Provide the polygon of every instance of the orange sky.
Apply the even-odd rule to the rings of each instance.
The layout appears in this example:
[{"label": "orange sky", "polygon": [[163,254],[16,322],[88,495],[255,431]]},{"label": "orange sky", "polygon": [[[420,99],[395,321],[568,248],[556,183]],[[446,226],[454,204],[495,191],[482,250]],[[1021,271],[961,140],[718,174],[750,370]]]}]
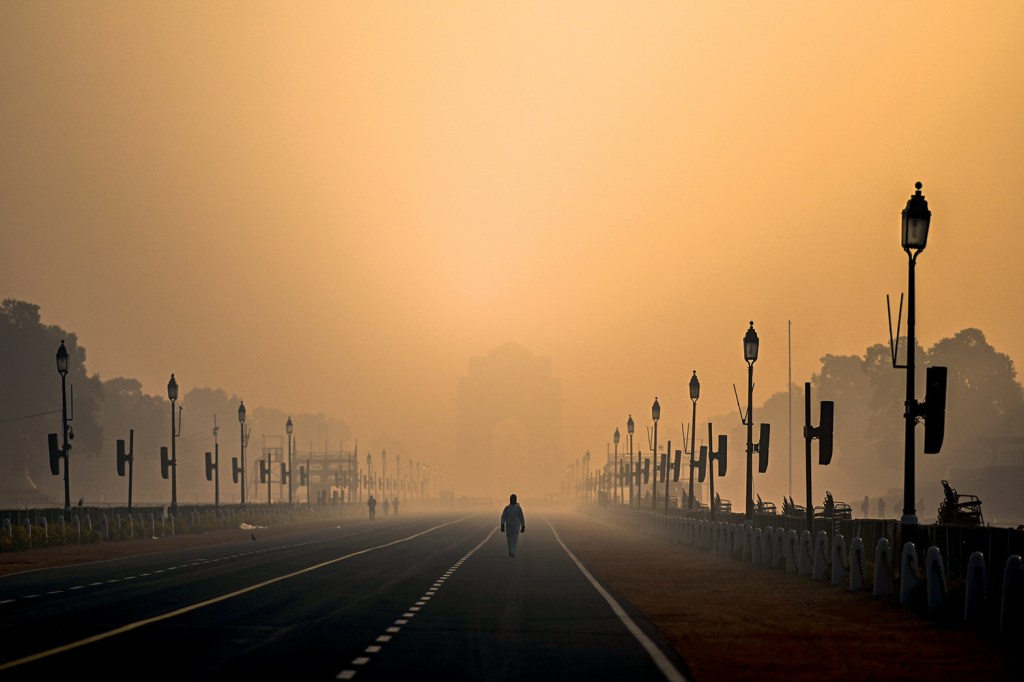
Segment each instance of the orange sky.
[{"label": "orange sky", "polygon": [[252,404],[334,415],[349,422],[361,442],[397,438],[410,456],[443,463],[453,447],[456,389],[469,361],[510,340],[551,361],[565,395],[565,458],[602,450],[629,413],[646,417],[656,394],[669,424],[689,415],[686,382],[695,368],[703,385],[701,415],[736,415],[732,387],[746,380],[740,340],[753,319],[762,341],[756,376],[758,401],[787,386],[787,320],[793,324],[793,380],[803,384],[825,353],[862,354],[868,345],[888,341],[884,297],[906,289],[906,257],[899,246],[899,214],[918,179],[933,211],[932,236],[918,266],[918,335],[925,347],[968,326],[981,328],[995,347],[1024,364],[1024,340],[1018,296],[1023,235],[1017,191],[1024,179],[1024,3],[375,2],[2,3],[0,12],[0,296],[39,303],[45,320],[78,333],[93,374],[138,377],[148,392],[160,395],[172,370],[182,387],[220,387]]}]

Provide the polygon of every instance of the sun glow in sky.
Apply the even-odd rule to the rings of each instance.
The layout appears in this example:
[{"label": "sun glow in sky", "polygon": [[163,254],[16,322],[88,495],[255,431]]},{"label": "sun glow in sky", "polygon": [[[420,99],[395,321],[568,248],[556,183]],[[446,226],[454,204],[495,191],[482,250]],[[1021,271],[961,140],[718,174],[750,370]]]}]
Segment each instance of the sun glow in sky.
[{"label": "sun glow in sky", "polygon": [[1017,191],[1024,179],[1024,7],[1021,3],[473,2],[99,2],[4,3],[0,11],[0,295],[40,304],[45,322],[77,332],[92,373],[139,378],[147,391],[160,395],[172,370],[182,386],[220,387],[254,404],[329,414],[347,421],[363,442],[397,438],[411,455],[444,463],[454,441],[456,389],[470,359],[511,341],[550,359],[564,390],[565,458],[601,451],[629,414],[646,415],[656,394],[671,424],[688,415],[687,382],[693,368],[701,375],[703,415],[736,415],[731,384],[746,380],[741,341],[750,319],[761,334],[758,398],[787,389],[787,325],[793,326],[792,380],[802,385],[826,354],[857,354],[888,339],[884,297],[906,289],[906,257],[899,246],[899,214],[919,179],[933,212],[932,237],[918,264],[918,335],[925,347],[968,326],[981,328],[995,348],[1024,363],[1019,260],[1024,240]]}]

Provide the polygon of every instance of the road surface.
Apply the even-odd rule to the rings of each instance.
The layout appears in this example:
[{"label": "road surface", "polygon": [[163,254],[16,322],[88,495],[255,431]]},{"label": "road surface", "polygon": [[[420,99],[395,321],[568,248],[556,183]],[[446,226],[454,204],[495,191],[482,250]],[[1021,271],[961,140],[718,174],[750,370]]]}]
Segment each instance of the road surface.
[{"label": "road surface", "polygon": [[531,514],[516,557],[509,557],[496,512],[389,517],[315,528],[232,543],[0,576],[0,679],[52,679],[74,670],[89,678],[205,680],[286,678],[380,680],[423,679],[469,680],[576,679],[599,680],[686,680],[686,666],[643,615],[592,576],[558,535],[559,517]]}]

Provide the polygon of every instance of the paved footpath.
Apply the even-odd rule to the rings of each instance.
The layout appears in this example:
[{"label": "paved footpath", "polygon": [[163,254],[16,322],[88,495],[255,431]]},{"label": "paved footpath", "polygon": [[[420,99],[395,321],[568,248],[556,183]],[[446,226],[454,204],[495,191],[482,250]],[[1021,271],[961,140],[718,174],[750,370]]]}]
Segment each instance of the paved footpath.
[{"label": "paved footpath", "polygon": [[[655,623],[665,639],[689,665],[689,678],[696,681],[770,680],[832,682],[847,680],[950,680],[997,682],[1024,680],[1024,638],[1011,639],[995,633],[975,633],[959,623],[939,622],[905,609],[892,599],[875,597],[775,569],[754,565],[663,540],[608,522],[552,513],[548,516],[572,551],[610,590],[629,601]],[[528,541],[520,549],[529,552]]]}]

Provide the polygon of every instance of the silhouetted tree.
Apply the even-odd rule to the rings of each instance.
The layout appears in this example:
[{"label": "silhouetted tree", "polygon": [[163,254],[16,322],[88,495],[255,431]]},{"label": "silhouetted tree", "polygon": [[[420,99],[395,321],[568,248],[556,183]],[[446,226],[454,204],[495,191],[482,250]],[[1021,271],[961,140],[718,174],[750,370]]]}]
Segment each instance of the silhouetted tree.
[{"label": "silhouetted tree", "polygon": [[80,484],[94,465],[103,434],[95,418],[101,387],[98,377],[87,375],[85,348],[77,344],[77,336],[56,326],[42,325],[38,305],[7,298],[0,305],[0,354],[5,360],[0,366],[0,385],[5,389],[0,394],[0,471],[9,476],[24,476],[25,470],[38,488],[59,504],[63,502],[63,479],[50,474],[47,433],[61,431],[61,380],[56,368],[55,355],[62,339],[70,356],[67,380],[70,417],[72,388],[74,400],[73,426],[75,437],[72,444],[70,473],[73,499],[82,496]]}]

